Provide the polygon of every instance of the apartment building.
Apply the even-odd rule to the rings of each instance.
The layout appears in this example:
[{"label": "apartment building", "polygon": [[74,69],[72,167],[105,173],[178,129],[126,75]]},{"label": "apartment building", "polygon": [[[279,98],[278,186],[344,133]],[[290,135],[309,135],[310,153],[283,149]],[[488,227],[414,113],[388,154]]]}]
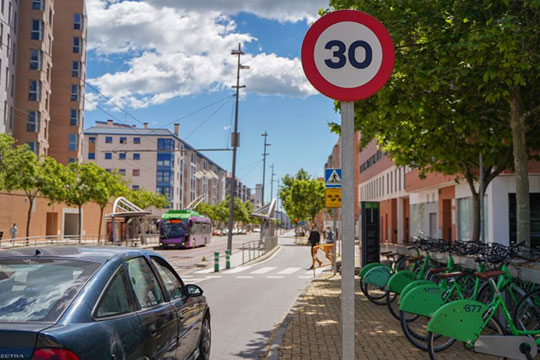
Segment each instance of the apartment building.
[{"label": "apartment building", "polygon": [[15,84],[14,77],[16,72],[17,44],[17,28],[19,13],[19,5],[18,1],[5,1],[0,1],[0,104],[2,111],[0,122],[0,133],[13,133],[15,121],[15,103],[14,98]]},{"label": "apartment building", "polygon": [[[244,184],[237,178],[236,181],[235,193],[235,197],[236,197],[245,202],[246,201],[250,200],[251,202],[251,189],[249,188]],[[231,188],[233,183],[232,180],[232,175],[228,173],[226,180],[226,188],[227,194],[231,194]]]},{"label": "apartment building", "polygon": [[50,104],[50,131],[48,135],[49,147],[49,156],[64,164],[75,161],[82,162],[82,147],[84,123],[84,103],[86,67],[87,19],[84,0],[55,0],[53,55],[53,61]]},{"label": "apartment building", "polygon": [[4,119],[0,132],[11,132],[19,144],[27,143],[37,155],[54,157],[58,161],[65,164],[82,160],[81,150],[83,121],[84,87],[86,72],[86,14],[84,0],[38,0],[20,1],[2,0],[0,4],[0,14],[8,20],[0,24],[0,33],[2,40],[0,72],[0,99],[4,104]]},{"label": "apartment building", "polygon": [[96,126],[84,130],[83,153],[83,162],[91,161],[109,171],[116,170],[123,176],[133,190],[144,189],[166,195],[171,201],[170,208],[181,209],[201,195],[206,195],[204,202],[215,205],[225,199],[225,170],[205,156],[179,137],[179,124],[174,124],[174,132],[161,128],[149,128],[146,122],[142,128],[121,124],[109,120],[105,122],[96,122]]}]

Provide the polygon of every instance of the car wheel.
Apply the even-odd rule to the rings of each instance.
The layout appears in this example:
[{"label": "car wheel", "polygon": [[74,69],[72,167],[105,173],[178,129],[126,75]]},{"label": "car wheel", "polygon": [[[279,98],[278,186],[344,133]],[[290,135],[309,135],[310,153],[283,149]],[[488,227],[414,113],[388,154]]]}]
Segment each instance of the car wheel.
[{"label": "car wheel", "polygon": [[205,315],[202,325],[200,342],[199,343],[199,356],[196,360],[210,360],[211,338],[211,332],[210,319],[208,315]]}]

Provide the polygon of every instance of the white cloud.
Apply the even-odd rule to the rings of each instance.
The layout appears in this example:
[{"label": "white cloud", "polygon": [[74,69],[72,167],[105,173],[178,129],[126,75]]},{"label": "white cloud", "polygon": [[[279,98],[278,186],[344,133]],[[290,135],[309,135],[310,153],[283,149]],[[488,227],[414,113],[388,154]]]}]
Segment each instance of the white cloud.
[{"label": "white cloud", "polygon": [[[140,108],[163,103],[173,98],[226,88],[235,83],[236,67],[236,58],[229,53],[240,43],[244,44],[255,40],[250,34],[238,32],[236,25],[229,16],[232,12],[224,10],[224,0],[215,1],[149,0],[145,1],[88,0],[87,6],[89,21],[89,49],[94,50],[98,56],[103,57],[121,54],[126,60],[124,70],[106,74],[88,81],[116,103],[134,108]],[[291,59],[263,53],[243,56],[242,61],[252,67],[241,75],[250,93],[306,97],[316,92],[306,80],[301,67],[299,59]],[[267,11],[267,16],[280,20],[296,20],[307,17],[307,8],[302,1],[278,1],[271,6],[272,1],[244,1],[236,0],[234,8],[241,8],[255,13]],[[290,3],[291,12],[284,11],[285,5]],[[187,3],[198,5],[187,10]]]}]

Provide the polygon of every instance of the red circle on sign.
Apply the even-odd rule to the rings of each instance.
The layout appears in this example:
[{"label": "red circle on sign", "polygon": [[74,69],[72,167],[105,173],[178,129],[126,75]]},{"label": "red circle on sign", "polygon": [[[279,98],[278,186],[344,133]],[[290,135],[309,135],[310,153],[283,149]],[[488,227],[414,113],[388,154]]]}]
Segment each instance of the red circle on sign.
[{"label": "red circle on sign", "polygon": [[[389,78],[393,69],[395,56],[393,44],[391,37],[385,27],[375,18],[370,15],[360,11],[354,10],[340,10],[328,14],[316,21],[309,29],[303,41],[301,53],[302,65],[307,78],[314,87],[320,92],[326,96],[339,101],[355,101],[367,98],[374,94],[382,88]],[[322,76],[315,63],[315,59],[314,55],[315,45],[320,35],[329,27],[337,23],[346,21],[359,23],[367,27],[375,34],[381,45],[382,51],[382,62],[378,72],[373,78],[363,85],[357,87],[349,88],[340,87],[331,83]]]}]

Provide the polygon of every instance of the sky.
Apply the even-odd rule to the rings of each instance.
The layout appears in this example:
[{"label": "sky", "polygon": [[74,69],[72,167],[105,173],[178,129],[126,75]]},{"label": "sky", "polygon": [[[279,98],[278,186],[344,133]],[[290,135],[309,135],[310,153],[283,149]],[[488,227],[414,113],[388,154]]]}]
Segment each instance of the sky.
[{"label": "sky", "polygon": [[[256,184],[262,183],[263,166],[262,161],[264,138],[260,135],[267,131],[268,137],[265,198],[269,199],[272,164],[276,181],[286,174],[294,174],[302,167],[315,177],[323,177],[323,167],[338,137],[329,131],[328,122],[339,122],[339,114],[334,111],[333,101],[319,94],[307,81],[302,69],[300,56],[302,41],[311,23],[317,19],[318,9],[329,7],[326,0],[87,0],[88,24],[88,48],[85,128],[93,126],[95,122],[109,119],[139,127],[146,121],[150,127],[173,129],[173,123],[180,123],[180,137],[198,149],[228,148],[234,120],[234,90],[230,87],[236,83],[237,57],[230,52],[240,44],[244,54],[240,61],[251,68],[241,71],[241,85],[246,85],[240,95],[238,124],[241,139],[237,154],[237,177],[247,186],[254,189]],[[228,171],[232,170],[232,152],[205,152],[206,156]],[[278,185],[274,184],[274,197]]]}]

